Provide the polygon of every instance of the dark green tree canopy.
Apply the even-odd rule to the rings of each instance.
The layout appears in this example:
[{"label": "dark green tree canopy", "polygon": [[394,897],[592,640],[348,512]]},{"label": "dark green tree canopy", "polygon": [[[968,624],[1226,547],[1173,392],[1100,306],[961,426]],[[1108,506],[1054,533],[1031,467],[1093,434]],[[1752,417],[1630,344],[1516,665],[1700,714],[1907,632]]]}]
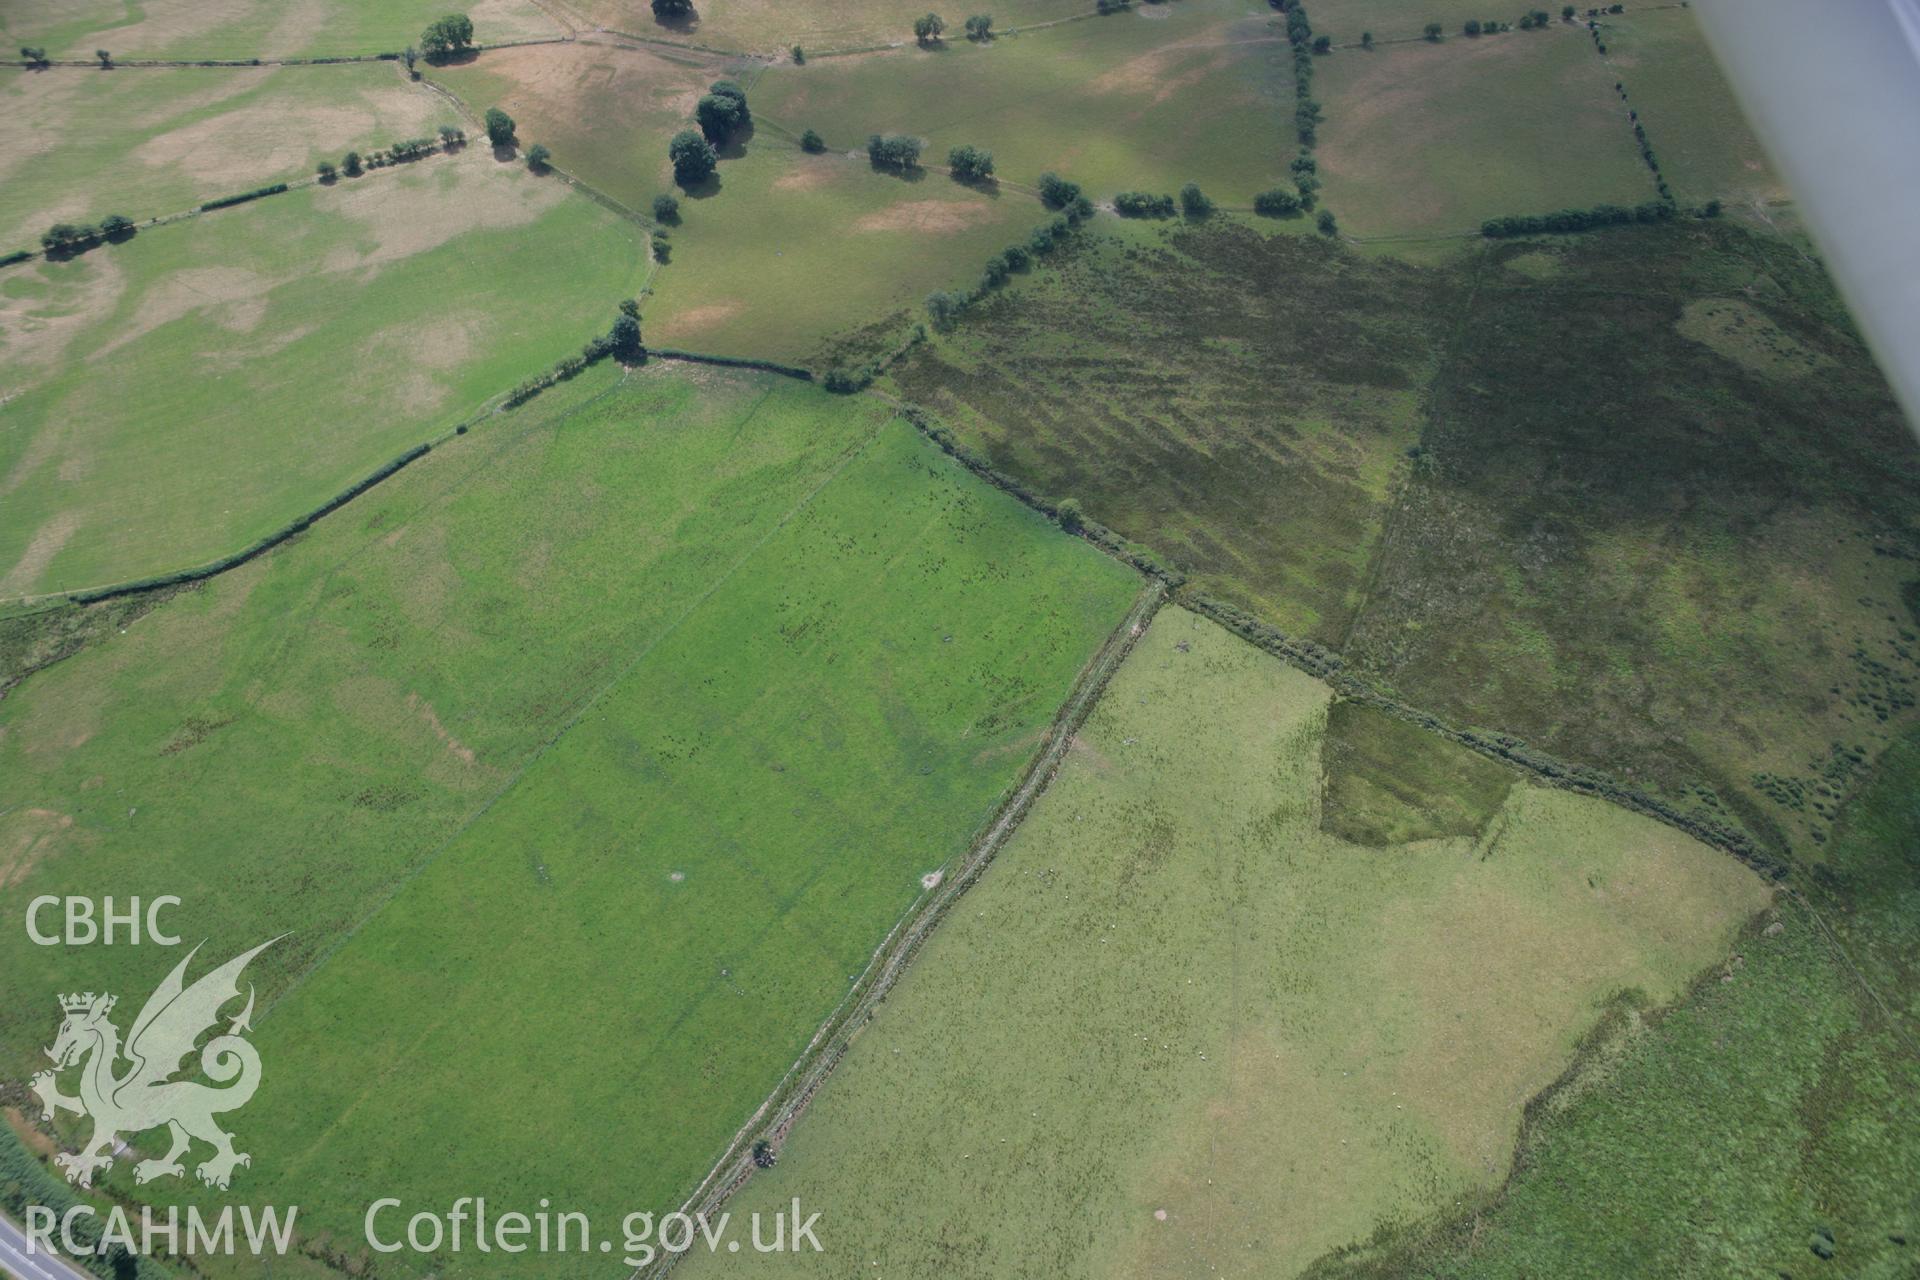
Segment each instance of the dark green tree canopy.
[{"label": "dark green tree canopy", "polygon": [[969,183],[986,181],[992,177],[994,172],[994,163],[991,151],[970,145],[953,147],[948,153],[948,163],[951,174],[956,180]]},{"label": "dark green tree canopy", "polygon": [[684,186],[692,186],[707,179],[717,167],[718,157],[713,147],[700,133],[690,129],[683,129],[672,138],[667,152],[674,166],[676,179]]},{"label": "dark green tree canopy", "polygon": [[429,59],[446,58],[468,52],[473,46],[473,24],[466,14],[451,14],[434,21],[425,28],[420,38],[419,47]]},{"label": "dark green tree canopy", "polygon": [[515,139],[516,124],[512,118],[498,106],[488,108],[484,116],[484,123],[490,142],[497,147],[512,145]]}]

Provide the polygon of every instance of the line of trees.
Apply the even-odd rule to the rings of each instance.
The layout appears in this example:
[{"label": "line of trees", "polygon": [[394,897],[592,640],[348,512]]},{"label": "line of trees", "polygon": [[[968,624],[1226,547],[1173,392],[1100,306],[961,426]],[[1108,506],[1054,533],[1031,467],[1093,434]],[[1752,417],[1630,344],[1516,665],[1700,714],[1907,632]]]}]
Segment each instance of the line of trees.
[{"label": "line of trees", "polygon": [[368,170],[418,160],[441,150],[450,154],[465,146],[467,139],[463,129],[452,125],[441,125],[437,141],[426,138],[409,139],[397,142],[384,149],[372,151],[364,155],[356,150],[347,152],[337,166],[329,160],[320,161],[316,167],[316,175],[322,183],[332,183],[341,176],[356,178]]},{"label": "line of trees", "polygon": [[917,43],[923,47],[939,43],[946,26],[944,19],[936,13],[930,12],[914,20],[913,30]]},{"label": "line of trees", "polygon": [[940,290],[928,295],[925,304],[932,327],[939,332],[949,331],[967,309],[1005,284],[1013,275],[1030,271],[1036,260],[1052,254],[1063,244],[1072,231],[1093,215],[1093,205],[1083,196],[1076,196],[1063,212],[1035,229],[1024,244],[1010,246],[987,260],[978,284],[971,290]]},{"label": "line of trees", "polygon": [[620,302],[619,313],[607,334],[588,340],[577,355],[565,357],[545,372],[530,377],[515,386],[506,396],[503,407],[512,408],[519,406],[555,384],[570,379],[599,361],[610,356],[618,358],[625,363],[635,363],[644,359],[646,352],[643,342],[637,301],[629,299]]},{"label": "line of trees", "polygon": [[106,217],[98,224],[57,223],[41,234],[40,240],[45,256],[56,260],[76,255],[105,242],[119,243],[132,238],[137,232],[137,225],[130,219],[118,213]]},{"label": "line of trees", "polygon": [[1601,204],[1586,208],[1570,208],[1539,215],[1512,215],[1490,219],[1482,223],[1481,234],[1488,238],[1505,238],[1524,235],[1573,233],[1609,226],[1658,223],[1672,219],[1677,213],[1676,205],[1666,201],[1650,201],[1631,207],[1609,204]]}]

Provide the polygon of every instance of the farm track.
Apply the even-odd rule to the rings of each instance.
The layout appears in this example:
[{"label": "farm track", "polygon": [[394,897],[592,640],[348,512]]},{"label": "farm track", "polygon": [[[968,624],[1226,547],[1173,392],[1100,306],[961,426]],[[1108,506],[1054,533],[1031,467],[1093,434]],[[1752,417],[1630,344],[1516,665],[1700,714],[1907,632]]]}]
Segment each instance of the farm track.
[{"label": "farm track", "polygon": [[[1130,610],[1087,664],[1047,732],[1047,742],[953,868],[891,930],[837,1010],[830,1015],[773,1092],[740,1129],[722,1157],[682,1206],[683,1212],[712,1214],[752,1175],[754,1147],[763,1140],[779,1146],[952,905],[980,878],[1054,777],[1074,738],[1106,687],[1169,595],[1165,583],[1149,578]],[[635,1275],[665,1276],[679,1259],[670,1251],[650,1266],[637,1269]]]}]

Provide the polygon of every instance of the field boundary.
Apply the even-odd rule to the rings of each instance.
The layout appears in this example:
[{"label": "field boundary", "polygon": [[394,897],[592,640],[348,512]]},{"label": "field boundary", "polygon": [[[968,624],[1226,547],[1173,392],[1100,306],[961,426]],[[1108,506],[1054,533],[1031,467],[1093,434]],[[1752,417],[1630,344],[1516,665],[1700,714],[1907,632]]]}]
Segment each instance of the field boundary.
[{"label": "field boundary", "polygon": [[[682,1205],[682,1212],[711,1214],[753,1175],[755,1147],[764,1140],[776,1151],[948,910],[980,878],[1055,776],[1077,732],[1149,623],[1170,597],[1164,582],[1150,577],[1122,620],[1088,661],[1047,731],[1047,742],[984,824],[954,868],[901,918],[874,952],[867,967],[836,1010],[830,1014],[774,1090],[736,1134],[725,1153]],[[668,1251],[652,1264],[636,1269],[632,1275],[666,1276],[680,1256]]]}]

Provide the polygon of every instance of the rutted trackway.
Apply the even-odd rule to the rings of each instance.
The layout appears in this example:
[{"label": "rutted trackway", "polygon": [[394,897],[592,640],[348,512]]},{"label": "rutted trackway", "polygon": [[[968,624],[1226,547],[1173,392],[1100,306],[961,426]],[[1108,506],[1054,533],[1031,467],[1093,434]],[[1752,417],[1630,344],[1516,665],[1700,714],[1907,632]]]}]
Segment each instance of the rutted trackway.
[{"label": "rutted trackway", "polygon": [[[785,1137],[951,906],[979,878],[1053,779],[1075,736],[1112,678],[1169,595],[1165,583],[1149,578],[1131,609],[1084,668],[1049,729],[1045,745],[956,864],[946,869],[940,882],[911,907],[874,952],[868,966],[773,1091],[736,1134],[723,1155],[682,1206],[684,1213],[714,1213],[753,1173],[753,1146],[763,1138],[777,1146]],[[679,1258],[668,1251],[649,1266],[636,1269],[635,1276],[665,1276]]]}]

